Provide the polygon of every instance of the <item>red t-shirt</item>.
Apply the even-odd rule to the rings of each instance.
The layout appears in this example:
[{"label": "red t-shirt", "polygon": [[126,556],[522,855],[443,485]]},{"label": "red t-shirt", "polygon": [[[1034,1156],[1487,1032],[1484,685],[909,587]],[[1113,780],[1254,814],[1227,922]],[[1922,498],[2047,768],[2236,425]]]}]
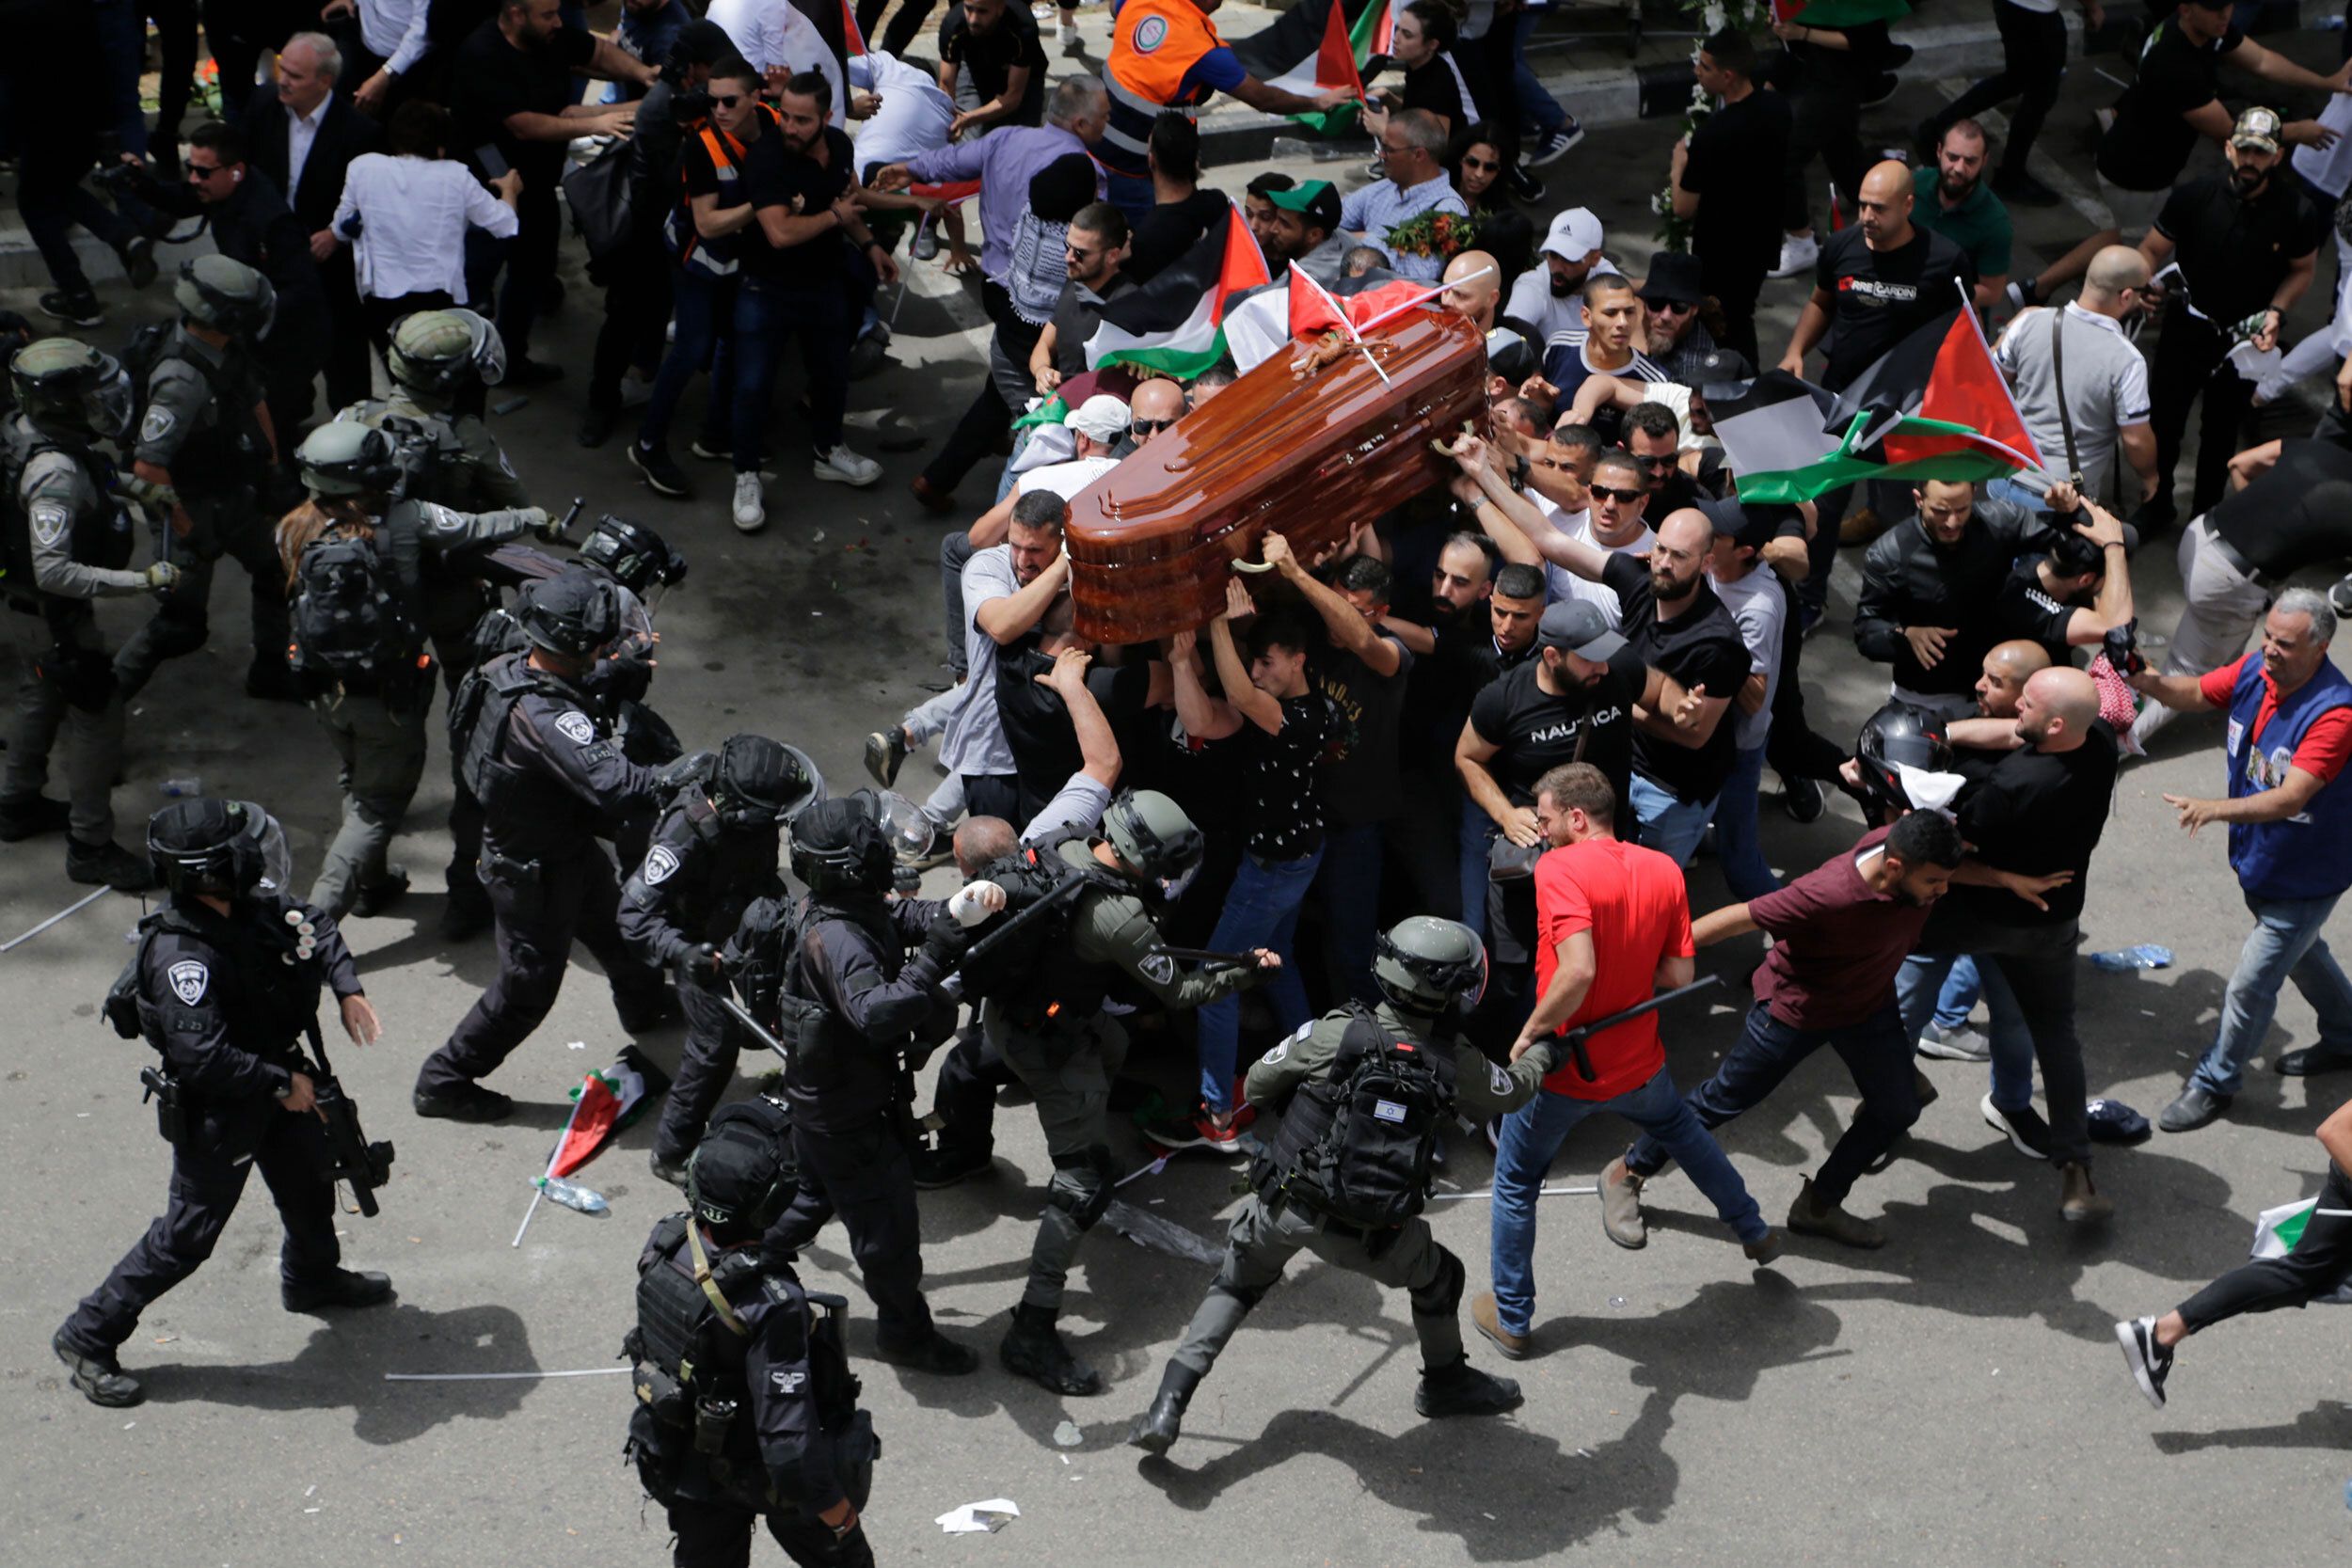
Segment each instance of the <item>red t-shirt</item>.
[{"label": "red t-shirt", "polygon": [[1748,911],[1756,927],[1777,939],[1752,980],[1755,994],[1779,1022],[1798,1029],[1829,1031],[1859,1023],[1894,1001],[1893,982],[1899,966],[1914,948],[1932,906],[1913,906],[1872,890],[1863,877],[1856,859],[1883,845],[1890,830],[1879,829],[1866,835],[1852,847],[1777,891],[1749,902]]},{"label": "red t-shirt", "polygon": [[[2312,721],[2290,764],[2315,776],[2323,785],[2332,782],[2352,756],[2352,709],[2335,709]],[[2245,662],[2252,658],[2259,668],[2261,654],[2258,648],[2248,652],[2235,661],[2201,677],[2201,690],[2206,701],[2224,711],[2230,706]],[[2277,708],[2276,683],[2266,671],[2262,673],[2264,691],[2248,740],[2249,745],[2259,739]]]},{"label": "red t-shirt", "polygon": [[[1539,995],[1549,988],[1558,968],[1557,946],[1573,933],[1589,932],[1595,948],[1596,975],[1582,1003],[1565,1027],[1573,1027],[1645,1002],[1654,994],[1653,975],[1661,959],[1695,955],[1682,869],[1667,855],[1615,839],[1597,839],[1551,849],[1538,861],[1534,878],[1537,923],[1535,972]],[[1569,1062],[1544,1081],[1546,1089],[1581,1100],[1607,1101],[1639,1086],[1663,1068],[1664,1057],[1654,1012],[1594,1036],[1585,1043],[1597,1078],[1586,1082]]]}]

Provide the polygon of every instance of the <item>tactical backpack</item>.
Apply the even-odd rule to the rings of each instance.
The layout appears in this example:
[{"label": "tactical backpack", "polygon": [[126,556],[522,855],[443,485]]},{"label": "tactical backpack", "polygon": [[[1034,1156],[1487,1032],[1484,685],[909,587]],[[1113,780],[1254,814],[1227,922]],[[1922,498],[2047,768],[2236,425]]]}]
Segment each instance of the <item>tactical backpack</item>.
[{"label": "tactical backpack", "polygon": [[[1071,951],[1070,942],[1076,906],[1085,891],[1093,886],[1133,891],[1107,870],[1098,874],[1073,863],[1059,852],[1064,843],[1087,841],[1085,832],[1068,829],[990,863],[979,876],[1004,890],[1006,907],[974,930],[962,969],[963,995],[975,1003],[992,998],[1003,1003],[1033,1004],[1041,1010],[1067,1009],[1089,1014],[1100,1007],[1102,985],[1089,985],[1081,996],[1071,980],[1084,967]],[[1023,920],[1024,914],[1042,905],[1051,911]]]},{"label": "tactical backpack", "polygon": [[1437,1135],[1454,1101],[1451,1053],[1394,1037],[1369,1008],[1353,1003],[1338,1053],[1327,1076],[1300,1085],[1252,1180],[1263,1196],[1295,1201],[1314,1212],[1369,1230],[1393,1228],[1422,1212],[1430,1185]]},{"label": "tactical backpack", "polygon": [[289,610],[292,631],[290,668],[317,690],[334,688],[394,695],[417,675],[422,635],[403,596],[391,563],[377,543],[357,531],[338,527],[307,546],[296,562]]},{"label": "tactical backpack", "polygon": [[825,1007],[807,994],[801,959],[810,914],[809,900],[765,895],[751,902],[726,949],[726,970],[754,1017],[774,1020],[773,1034],[787,1059],[787,1069],[811,1078],[824,1078],[834,1070],[837,1055],[833,1017]]}]

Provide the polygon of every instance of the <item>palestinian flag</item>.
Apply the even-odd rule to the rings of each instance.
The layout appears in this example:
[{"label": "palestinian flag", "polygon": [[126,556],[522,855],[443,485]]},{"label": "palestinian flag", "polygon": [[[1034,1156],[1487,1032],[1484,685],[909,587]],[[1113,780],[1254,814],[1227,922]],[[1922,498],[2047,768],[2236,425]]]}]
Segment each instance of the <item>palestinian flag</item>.
[{"label": "palestinian flag", "polygon": [[1775,19],[1800,25],[1840,30],[1875,22],[1892,23],[1909,14],[1912,8],[1903,0],[1772,0]]},{"label": "palestinian flag", "polygon": [[846,59],[866,55],[869,51],[850,0],[840,0],[840,18],[844,40],[844,53]]},{"label": "palestinian flag", "polygon": [[1140,287],[1117,294],[1105,304],[1096,328],[1085,346],[1090,371],[1122,363],[1187,380],[1213,366],[1228,353],[1224,324],[1229,301],[1238,293],[1271,281],[1263,256],[1238,208],[1229,205],[1227,225],[1213,229],[1185,254]]},{"label": "palestinian flag", "polygon": [[[1359,100],[1364,92],[1363,69],[1372,59],[1389,55],[1393,26],[1391,0],[1361,0],[1351,22],[1346,0],[1327,0],[1319,9],[1311,4],[1293,8],[1269,27],[1232,47],[1250,73],[1284,90],[1310,97],[1339,87],[1350,88]],[[1355,103],[1329,111],[1300,114],[1289,117],[1329,136],[1353,131],[1359,116]]]},{"label": "palestinian flag", "polygon": [[1415,306],[1435,300],[1447,287],[1400,279],[1383,270],[1338,281],[1327,289],[1294,263],[1285,285],[1272,285],[1248,294],[1229,313],[1227,329],[1230,352],[1244,373],[1299,341],[1336,327],[1353,338]]},{"label": "palestinian flag", "polygon": [[1708,389],[1706,404],[1737,478],[1741,499],[1794,504],[1867,478],[1979,482],[2042,466],[2002,376],[1994,363],[1974,310],[1963,305],[1913,332],[1837,395],[1778,370],[1729,389]]},{"label": "palestinian flag", "polygon": [[[2318,1211],[2316,1199],[2307,1199],[2264,1211],[2258,1215],[2255,1238],[2249,1256],[2258,1260],[2285,1257],[2297,1247],[2313,1214],[2326,1212],[2330,1217],[2342,1217],[2344,1211]],[[2328,1295],[2314,1298],[2316,1304],[2352,1304],[2352,1282],[2345,1283]]]},{"label": "palestinian flag", "polygon": [[572,1093],[574,1111],[547,1167],[548,1177],[567,1177],[593,1160],[613,1134],[632,1122],[647,1104],[670,1085],[667,1077],[630,1046],[611,1068],[588,1073]]}]

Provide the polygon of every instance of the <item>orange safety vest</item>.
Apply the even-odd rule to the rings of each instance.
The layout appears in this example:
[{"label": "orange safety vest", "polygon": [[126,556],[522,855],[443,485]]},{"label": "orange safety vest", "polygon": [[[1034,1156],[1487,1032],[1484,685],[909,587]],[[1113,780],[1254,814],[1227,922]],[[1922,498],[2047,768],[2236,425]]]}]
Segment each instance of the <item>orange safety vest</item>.
[{"label": "orange safety vest", "polygon": [[[683,190],[684,171],[680,168],[680,198],[672,217],[673,246],[681,264],[692,265],[723,277],[737,271],[737,262],[698,255],[704,245],[693,221],[690,198]],[[707,119],[698,134],[722,183],[732,181],[747,150],[746,145]],[[762,134],[780,133],[780,115],[763,101],[756,107],[766,119]]]},{"label": "orange safety vest", "polygon": [[1187,0],[1125,0],[1115,18],[1113,41],[1104,74],[1111,103],[1104,139],[1118,161],[1148,169],[1148,140],[1152,120],[1168,108],[1194,109],[1208,100],[1213,89],[1197,87],[1186,92],[1183,78],[1204,55],[1225,45],[1207,16]]}]

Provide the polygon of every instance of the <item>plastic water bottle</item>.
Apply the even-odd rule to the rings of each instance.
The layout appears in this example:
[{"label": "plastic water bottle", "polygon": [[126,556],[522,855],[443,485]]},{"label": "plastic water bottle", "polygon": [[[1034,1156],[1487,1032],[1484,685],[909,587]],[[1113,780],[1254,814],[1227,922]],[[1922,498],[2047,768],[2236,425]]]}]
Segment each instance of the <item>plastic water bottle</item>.
[{"label": "plastic water bottle", "polygon": [[558,1178],[541,1178],[537,1183],[547,1197],[557,1203],[584,1214],[602,1215],[609,1212],[609,1204],[603,1196],[593,1190]]},{"label": "plastic water bottle", "polygon": [[2169,948],[2154,944],[2139,944],[2125,949],[2099,952],[2091,955],[2090,960],[2096,969],[2112,973],[2166,968],[2171,965],[2174,956]]},{"label": "plastic water bottle", "polygon": [[167,799],[194,798],[203,795],[203,782],[199,776],[184,776],[166,780],[161,786],[161,794]]}]

